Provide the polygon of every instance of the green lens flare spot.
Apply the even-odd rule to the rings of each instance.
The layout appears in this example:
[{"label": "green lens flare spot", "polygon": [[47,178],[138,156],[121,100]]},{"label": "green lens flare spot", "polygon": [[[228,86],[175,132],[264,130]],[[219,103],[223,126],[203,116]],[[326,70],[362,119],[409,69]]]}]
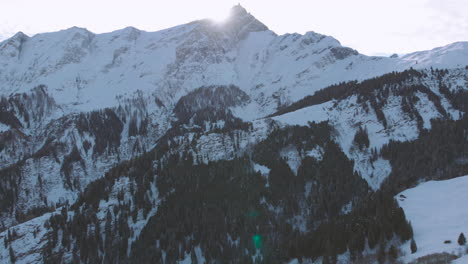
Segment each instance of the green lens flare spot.
[{"label": "green lens flare spot", "polygon": [[259,212],[255,210],[252,210],[248,212],[247,215],[249,218],[257,218],[259,216]]},{"label": "green lens flare spot", "polygon": [[260,249],[262,245],[262,240],[260,235],[254,235],[253,238],[254,245],[256,249]]}]

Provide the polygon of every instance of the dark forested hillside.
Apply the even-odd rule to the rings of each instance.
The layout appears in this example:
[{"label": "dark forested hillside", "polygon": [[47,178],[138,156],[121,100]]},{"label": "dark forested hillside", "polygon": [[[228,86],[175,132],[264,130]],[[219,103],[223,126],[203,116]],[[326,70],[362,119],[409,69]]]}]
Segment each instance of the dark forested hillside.
[{"label": "dark forested hillside", "polygon": [[[413,227],[394,198],[396,194],[423,181],[456,177],[468,173],[466,134],[467,122],[465,102],[466,90],[452,85],[445,70],[417,71],[412,69],[401,73],[393,73],[361,82],[349,82],[331,86],[285,108],[268,118],[248,122],[235,115],[233,108],[251,104],[249,96],[235,85],[201,87],[181,97],[168,117],[169,126],[147,150],[141,143],[156,130],[146,109],[164,106],[156,101],[156,106],[148,106],[137,100],[129,105],[67,116],[61,119],[63,126],[51,126],[61,133],[72,127],[73,141],[61,141],[49,135],[39,149],[10,166],[0,169],[0,210],[14,215],[18,223],[45,217],[34,227],[33,234],[41,240],[40,257],[44,263],[196,263],[288,263],[292,258],[304,263],[336,263],[340,257],[352,263],[372,263],[396,260],[401,252],[396,249],[413,239]],[[38,162],[49,161],[57,165],[65,188],[80,193],[74,202],[49,203],[44,199],[43,204],[22,212],[16,206],[29,157]],[[327,102],[333,103],[327,111],[347,111],[341,106],[352,107],[353,119],[343,121],[351,124],[352,130],[344,131],[337,119],[319,122],[310,121],[305,125],[286,125],[274,118],[311,106]],[[117,159],[102,176],[84,186],[77,171],[90,171],[97,162]],[[387,161],[390,171],[377,188],[373,187],[359,169],[366,163],[374,173]],[[16,127],[27,126],[25,119],[10,118],[20,104],[3,100],[0,106],[4,122]],[[14,260],[18,256],[12,248],[26,235],[11,235],[23,230],[1,224],[7,234],[3,243]],[[395,120],[402,120],[417,132],[416,137],[406,141],[391,139],[396,126]],[[20,133],[0,133],[7,140],[0,145],[0,151]],[[125,160],[119,160],[128,150],[125,144],[139,154]],[[429,119],[424,104],[433,105],[433,118]],[[376,148],[376,135],[390,139]],[[39,175],[36,183],[42,188],[45,180]],[[403,118],[397,119],[391,112],[401,111]],[[350,142],[349,149],[343,142],[343,137]],[[372,123],[378,124],[377,133]],[[369,119],[360,118],[368,114]]]},{"label": "dark forested hillside", "polygon": [[[367,238],[372,248],[396,235],[404,242],[412,237],[411,228],[391,195],[380,192],[375,193],[369,190],[365,181],[353,172],[353,164],[332,140],[330,127],[325,123],[301,127],[293,127],[275,131],[255,148],[252,155],[229,161],[211,162],[207,164],[195,164],[192,156],[183,153],[170,156],[165,161],[155,160],[156,154],[150,153],[112,169],[103,179],[90,184],[77,203],[70,208],[64,207],[61,214],[53,215],[48,222],[51,232],[48,244],[43,253],[48,263],[58,263],[72,259],[89,263],[174,263],[179,260],[189,258],[196,262],[200,253],[207,262],[234,263],[282,263],[291,258],[302,257],[316,259],[322,256],[333,259],[350,248],[354,259],[361,255]],[[305,149],[318,145],[324,148],[324,156],[319,160],[306,156],[295,176],[278,152],[286,144]],[[127,176],[132,184],[128,193],[118,193],[115,197],[108,195],[119,179]],[[131,241],[134,223],[148,216],[154,206],[158,207],[157,213],[151,216],[135,241]],[[271,168],[267,176],[253,169],[253,161]],[[100,203],[113,199],[118,200],[102,215]],[[151,197],[152,185],[157,186],[159,201],[155,204]],[[345,215],[341,209],[349,203],[353,204],[353,210]],[[294,219],[300,219],[307,228],[303,231],[295,224]],[[72,215],[67,214],[67,210],[74,210]]]}]

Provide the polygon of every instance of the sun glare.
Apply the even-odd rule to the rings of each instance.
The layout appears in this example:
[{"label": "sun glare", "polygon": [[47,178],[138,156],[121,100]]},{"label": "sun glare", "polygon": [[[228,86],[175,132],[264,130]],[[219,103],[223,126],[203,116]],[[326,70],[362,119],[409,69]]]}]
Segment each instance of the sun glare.
[{"label": "sun glare", "polygon": [[219,9],[213,12],[210,17],[211,17],[211,19],[217,23],[222,23],[226,21],[229,18],[230,14],[230,10],[228,9],[223,8],[219,8]]}]

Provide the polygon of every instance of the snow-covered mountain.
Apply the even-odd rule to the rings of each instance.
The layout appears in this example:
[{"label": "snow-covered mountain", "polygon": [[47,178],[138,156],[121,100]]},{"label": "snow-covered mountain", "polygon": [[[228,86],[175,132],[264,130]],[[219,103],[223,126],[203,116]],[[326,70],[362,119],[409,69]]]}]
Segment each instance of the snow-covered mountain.
[{"label": "snow-covered mountain", "polygon": [[[160,245],[156,262],[163,256],[164,261],[213,261],[216,257],[204,239],[198,240],[196,233],[184,233],[194,240],[175,253],[162,234],[156,242],[141,230],[167,227],[156,225],[154,219],[169,224],[170,206],[180,206],[174,196],[197,200],[199,196],[181,191],[192,179],[174,168],[181,166],[197,175],[208,166],[216,173],[226,166],[259,180],[246,185],[233,181],[232,188],[241,192],[251,184],[261,189],[262,195],[246,203],[257,206],[275,226],[290,226],[299,240],[318,231],[327,218],[330,222],[367,210],[361,204],[385,203],[368,193],[396,194],[420,181],[466,175],[465,147],[455,143],[466,140],[459,131],[466,123],[466,106],[468,83],[468,42],[460,42],[428,51],[417,52],[400,57],[369,57],[342,45],[335,38],[316,33],[276,35],[241,6],[235,6],[225,23],[202,20],[156,32],[147,32],[128,28],[105,34],[95,34],[84,29],[76,28],[29,37],[21,32],[0,43],[0,230],[4,247],[0,247],[0,262],[14,261],[18,263],[50,262],[91,263],[101,260],[105,263],[148,261],[139,251],[144,240]],[[434,158],[421,150],[420,143],[444,157],[426,174],[419,173],[420,163],[410,164],[395,153],[410,149],[425,162]],[[244,237],[230,234],[222,241],[235,249],[236,262],[245,263],[244,254],[268,261],[268,254],[257,249],[243,251]],[[108,230],[120,228],[112,243],[86,256],[89,246],[109,239]],[[204,192],[224,188],[230,178],[206,188],[205,181],[193,183]],[[100,242],[79,234],[73,225],[84,228]],[[282,231],[276,238],[270,237],[271,247],[285,238]],[[343,257],[362,251],[354,243]],[[304,258],[312,261],[325,255],[305,253]],[[402,236],[403,224],[393,229],[395,236]],[[296,253],[287,255],[290,259],[305,251],[292,245]],[[281,185],[288,185],[293,198],[282,192]],[[277,175],[291,175],[297,178],[281,181]],[[335,172],[333,164],[341,164],[344,169]],[[439,148],[435,141],[447,144],[448,148]],[[240,201],[253,198],[245,194]],[[263,232],[275,232],[262,227]],[[294,204],[291,209],[284,201]]]},{"label": "snow-covered mountain", "polygon": [[138,90],[158,98],[167,104],[174,103],[188,92],[199,87],[211,85],[236,85],[252,97],[261,107],[260,111],[269,114],[279,106],[288,104],[329,85],[346,80],[363,80],[393,71],[400,71],[410,67],[417,68],[439,67],[443,68],[464,67],[468,58],[468,42],[462,42],[429,51],[413,53],[400,58],[368,57],[342,45],[332,37],[310,32],[304,35],[290,34],[278,36],[240,6],[235,6],[228,20],[220,24],[206,19],[156,32],[145,32],[131,27],[105,34],[95,34],[83,28],[74,28],[52,33],[38,34],[32,37],[19,33],[0,44],[0,84],[2,96],[25,92],[40,84],[47,86],[50,94],[66,112],[94,110],[117,105],[119,98],[132,96]]}]

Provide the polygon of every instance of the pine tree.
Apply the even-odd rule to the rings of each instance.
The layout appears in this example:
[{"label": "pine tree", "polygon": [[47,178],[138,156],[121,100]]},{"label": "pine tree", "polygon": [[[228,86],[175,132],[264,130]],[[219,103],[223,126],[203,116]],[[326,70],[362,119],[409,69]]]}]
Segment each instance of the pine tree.
[{"label": "pine tree", "polygon": [[9,254],[11,263],[15,263],[16,262],[16,258],[14,254],[13,248],[10,246],[9,250]]},{"label": "pine tree", "polygon": [[461,245],[465,245],[466,243],[466,239],[463,233],[464,232],[460,233],[458,240],[458,244]]},{"label": "pine tree", "polygon": [[400,211],[402,216],[400,219],[403,221],[401,235],[401,241],[403,242],[407,241],[412,238],[413,238],[413,229],[411,223],[412,222],[406,222],[406,217],[402,208],[400,208]]},{"label": "pine tree", "polygon": [[411,247],[411,252],[412,254],[416,252],[417,252],[417,246],[415,241],[414,240],[413,238],[411,241],[410,249]]},{"label": "pine tree", "polygon": [[392,263],[397,259],[398,255],[398,253],[394,245],[392,245],[389,250],[388,254],[390,259]]},{"label": "pine tree", "polygon": [[359,127],[359,129],[356,133],[354,139],[354,143],[359,149],[361,152],[364,148],[368,148],[369,146],[369,140],[368,133],[366,128]]},{"label": "pine tree", "polygon": [[385,263],[386,257],[385,248],[385,244],[381,242],[380,245],[377,255],[378,261],[380,263]]}]

